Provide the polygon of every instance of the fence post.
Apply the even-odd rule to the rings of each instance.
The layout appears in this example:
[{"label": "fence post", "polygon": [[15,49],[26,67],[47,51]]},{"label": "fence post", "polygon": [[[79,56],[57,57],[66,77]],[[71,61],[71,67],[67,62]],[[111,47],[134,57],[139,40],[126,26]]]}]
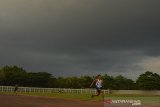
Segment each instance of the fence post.
[{"label": "fence post", "polygon": [[108,94],[110,94],[110,89],[108,89]]},{"label": "fence post", "polygon": [[1,86],[1,90],[3,93],[3,86]]},{"label": "fence post", "polygon": [[81,89],[81,95],[82,93],[82,87]]},{"label": "fence post", "polygon": [[43,93],[45,93],[45,89],[44,88],[42,89]]}]

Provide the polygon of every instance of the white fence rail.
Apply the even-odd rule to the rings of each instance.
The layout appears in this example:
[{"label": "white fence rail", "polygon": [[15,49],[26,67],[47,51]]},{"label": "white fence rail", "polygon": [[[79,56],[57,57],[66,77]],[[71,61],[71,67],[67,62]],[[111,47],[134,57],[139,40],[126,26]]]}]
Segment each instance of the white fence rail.
[{"label": "white fence rail", "polygon": [[[18,87],[18,92],[22,92],[27,93],[27,92],[44,93],[72,93],[83,94],[87,94],[96,93],[96,90],[94,89],[77,89],[61,88],[45,88],[29,87]],[[151,91],[143,90],[103,90],[105,94],[111,93],[114,94],[136,94],[151,95],[160,95],[160,90],[149,90]],[[15,88],[14,86],[0,86],[0,92],[14,92]]]},{"label": "white fence rail", "polygon": [[[16,91],[21,92],[25,92],[25,93],[30,92],[34,92],[38,93],[36,92],[41,93],[75,93],[80,94],[78,93],[83,94],[97,93],[96,92],[96,90],[94,89],[75,89],[61,88],[43,88],[29,87],[18,87],[18,90]],[[14,86],[0,86],[0,92],[14,92],[15,88]],[[104,90],[104,93],[107,94],[110,92],[108,90]]]}]

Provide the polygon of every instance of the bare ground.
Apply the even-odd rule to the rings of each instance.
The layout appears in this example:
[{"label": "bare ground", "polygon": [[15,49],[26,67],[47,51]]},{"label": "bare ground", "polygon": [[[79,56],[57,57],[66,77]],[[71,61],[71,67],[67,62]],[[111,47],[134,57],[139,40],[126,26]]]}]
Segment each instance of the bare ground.
[{"label": "bare ground", "polygon": [[[0,107],[136,107],[134,106],[133,106],[125,104],[109,104],[104,106],[104,105],[103,101],[83,101],[71,99],[67,99],[53,98],[41,97],[31,96],[15,95],[10,95],[0,94]],[[135,106],[138,107],[160,107],[160,105],[158,104],[150,104],[152,105],[147,105]]]}]

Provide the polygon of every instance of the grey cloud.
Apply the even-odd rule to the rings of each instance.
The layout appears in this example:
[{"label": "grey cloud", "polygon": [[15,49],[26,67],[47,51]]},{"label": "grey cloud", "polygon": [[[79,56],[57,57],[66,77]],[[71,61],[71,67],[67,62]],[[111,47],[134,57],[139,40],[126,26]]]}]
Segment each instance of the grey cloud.
[{"label": "grey cloud", "polygon": [[138,1],[118,0],[120,1],[106,0],[99,1],[95,0],[57,0],[15,0],[13,1],[9,0],[1,0],[0,3],[0,51],[1,65],[10,64],[14,64],[21,65],[30,70],[45,70],[56,75],[76,75],[79,71],[81,76],[86,73],[91,74],[95,74],[99,72],[104,73],[109,70],[109,72],[129,72],[131,68],[134,71],[143,70],[136,63],[148,56],[160,56],[159,45],[160,26],[159,1],[142,0]]}]

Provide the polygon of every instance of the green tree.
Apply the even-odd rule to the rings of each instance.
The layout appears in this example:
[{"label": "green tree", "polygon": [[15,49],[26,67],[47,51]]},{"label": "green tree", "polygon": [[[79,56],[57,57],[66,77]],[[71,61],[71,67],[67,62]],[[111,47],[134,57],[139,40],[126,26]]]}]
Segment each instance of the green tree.
[{"label": "green tree", "polygon": [[1,79],[3,76],[3,84],[1,85],[13,85],[17,84],[21,85],[25,83],[25,79],[26,71],[22,68],[15,66],[6,66],[4,67],[0,70],[1,74]]},{"label": "green tree", "polygon": [[27,82],[28,80],[27,84],[28,82],[28,86],[41,87],[48,87],[50,82],[50,80],[52,77],[52,75],[46,72],[39,72],[35,73],[32,72],[28,73],[27,74],[27,79],[28,77]]},{"label": "green tree", "polygon": [[103,80],[103,84],[105,89],[115,89],[116,87],[114,77],[110,76],[109,77],[106,73],[102,78]]},{"label": "green tree", "polygon": [[48,82],[48,87],[54,88],[58,88],[56,86],[57,78],[53,77],[51,77]]},{"label": "green tree", "polygon": [[133,89],[135,84],[134,85],[134,81],[130,79],[128,79],[120,75],[118,76],[116,76],[115,79],[115,85],[116,85],[115,89],[121,90],[128,89]]},{"label": "green tree", "polygon": [[80,88],[89,88],[91,83],[92,83],[93,79],[92,77],[88,76],[81,76],[80,79],[81,85],[80,83]]},{"label": "green tree", "polygon": [[158,73],[153,73],[149,71],[144,72],[146,73],[140,75],[137,80],[136,83],[138,89],[149,90],[159,90],[160,88],[160,75],[156,74]]},{"label": "green tree", "polygon": [[56,87],[59,88],[65,88],[66,87],[65,83],[66,85],[65,81],[67,81],[62,77],[58,77],[56,81]]},{"label": "green tree", "polygon": [[4,71],[0,70],[0,85],[4,85],[5,79],[5,75]]}]

